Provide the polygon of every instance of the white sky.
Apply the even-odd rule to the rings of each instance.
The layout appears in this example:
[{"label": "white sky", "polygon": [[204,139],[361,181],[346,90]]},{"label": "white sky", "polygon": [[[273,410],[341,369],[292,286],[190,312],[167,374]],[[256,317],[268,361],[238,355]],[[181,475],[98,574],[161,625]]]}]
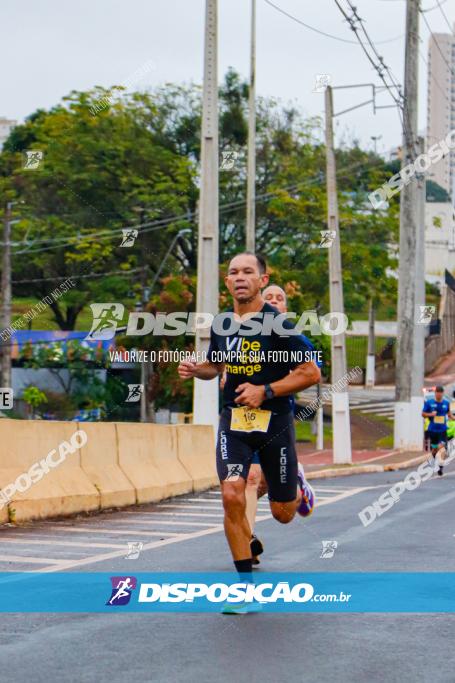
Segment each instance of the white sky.
[{"label": "white sky", "polygon": [[[1,0],[0,7],[2,83],[0,90],[0,116],[21,120],[39,107],[49,108],[72,90],[88,89],[97,84],[108,87],[126,79],[151,59],[157,66],[141,80],[141,87],[174,82],[202,81],[204,0]],[[298,105],[309,115],[323,114],[323,95],[312,92],[316,74],[331,74],[332,85],[371,82],[380,83],[359,45],[339,42],[314,33],[281,14],[263,0],[257,0],[257,89],[259,94],[273,96]],[[403,79],[405,0],[357,0],[355,4],[380,52],[400,83]],[[219,78],[231,65],[247,78],[249,71],[249,30],[250,0],[219,0]],[[372,146],[371,135],[382,135],[377,150],[387,150],[401,141],[400,126],[397,111],[393,109],[384,110],[375,116],[370,106],[340,117],[339,130],[349,131],[360,137],[364,146]],[[333,0],[272,0],[275,4],[308,24],[347,40],[356,40]],[[335,92],[335,112],[370,98],[370,90]],[[424,8],[437,7],[426,15],[433,31],[448,33],[448,28],[435,0],[421,0]],[[419,58],[420,86],[420,129],[425,128],[426,66]],[[427,58],[428,31],[422,20],[420,26],[422,53]],[[455,18],[455,2],[445,0],[443,7],[452,25]],[[380,101],[384,104],[392,103],[389,94],[381,94]],[[399,40],[381,45],[379,41],[401,36]],[[346,7],[346,0],[339,0]]]}]

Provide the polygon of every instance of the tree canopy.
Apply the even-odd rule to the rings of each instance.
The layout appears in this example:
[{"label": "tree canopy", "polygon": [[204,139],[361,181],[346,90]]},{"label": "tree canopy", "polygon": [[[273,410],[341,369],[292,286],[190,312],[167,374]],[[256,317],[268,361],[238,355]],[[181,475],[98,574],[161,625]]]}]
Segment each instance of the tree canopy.
[{"label": "tree canopy", "polygon": [[[78,286],[52,305],[56,325],[63,329],[75,329],[81,311],[92,301],[121,301],[128,304],[141,297],[143,286],[153,287],[151,299],[166,287],[165,275],[196,275],[197,253],[197,206],[199,190],[201,91],[199,85],[167,85],[147,93],[125,94],[121,88],[96,88],[88,92],[72,92],[48,112],[40,109],[13,130],[0,155],[0,186],[6,199],[25,203],[14,205],[15,217],[22,219],[13,226],[13,291],[15,296],[45,296],[54,286],[71,275]],[[282,284],[289,281],[296,305],[328,312],[328,250],[319,246],[322,231],[326,229],[325,151],[320,120],[304,118],[300,111],[269,98],[257,98],[257,248],[267,257],[275,280]],[[345,305],[348,316],[364,313],[371,295],[379,304],[392,305],[396,299],[395,258],[398,224],[398,200],[393,198],[387,211],[373,210],[366,196],[390,177],[390,172],[383,159],[352,144],[336,150]],[[220,171],[220,264],[224,264],[234,253],[244,248],[246,205],[246,154],[248,86],[235,71],[229,69],[219,91],[220,154],[227,151],[237,153],[233,168]],[[44,159],[34,171],[23,167],[24,150],[42,150]],[[139,230],[133,247],[120,246],[125,228]],[[107,106],[95,106],[102,100]]]}]

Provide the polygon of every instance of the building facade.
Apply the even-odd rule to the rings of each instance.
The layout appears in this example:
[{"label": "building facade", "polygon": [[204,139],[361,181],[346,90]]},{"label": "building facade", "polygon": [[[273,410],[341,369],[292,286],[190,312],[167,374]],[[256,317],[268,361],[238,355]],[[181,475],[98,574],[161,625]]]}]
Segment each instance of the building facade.
[{"label": "building facade", "polygon": [[444,283],[444,279],[445,269],[451,273],[455,273],[455,211],[451,202],[442,203],[440,202],[427,202],[425,206],[425,277],[427,281],[440,286]]},{"label": "building facade", "polygon": [[[426,144],[428,148],[444,139],[451,130],[455,129],[455,34],[435,33],[430,37],[428,55],[427,139]],[[447,191],[453,204],[455,201],[455,150],[453,150],[429,169],[428,177],[437,183]]]},{"label": "building facade", "polygon": [[5,141],[8,137],[12,129],[17,124],[17,120],[10,120],[0,116],[0,152],[2,148]]}]

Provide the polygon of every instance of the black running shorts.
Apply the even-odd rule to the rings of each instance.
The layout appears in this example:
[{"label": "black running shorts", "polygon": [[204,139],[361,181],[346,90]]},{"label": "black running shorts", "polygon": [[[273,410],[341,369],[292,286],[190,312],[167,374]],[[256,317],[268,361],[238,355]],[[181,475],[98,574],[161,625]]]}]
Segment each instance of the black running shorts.
[{"label": "black running shorts", "polygon": [[428,430],[427,432],[428,438],[430,442],[431,447],[434,448],[438,447],[441,443],[445,443],[446,448],[448,443],[447,432],[446,430],[442,431],[434,431]]},{"label": "black running shorts", "polygon": [[253,455],[257,454],[268,485],[268,495],[270,500],[278,502],[289,502],[296,499],[297,493],[297,456],[295,446],[294,418],[292,413],[280,414],[272,413],[267,432],[247,432],[231,431],[230,427],[231,417],[231,408],[224,408],[220,417],[216,452],[217,470],[220,481],[237,479],[241,476],[246,481]]}]

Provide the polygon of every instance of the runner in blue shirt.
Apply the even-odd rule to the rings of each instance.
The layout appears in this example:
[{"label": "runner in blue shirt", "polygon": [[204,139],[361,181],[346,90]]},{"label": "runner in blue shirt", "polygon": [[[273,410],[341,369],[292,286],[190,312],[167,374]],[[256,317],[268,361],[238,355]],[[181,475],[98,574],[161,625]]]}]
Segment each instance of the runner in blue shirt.
[{"label": "runner in blue shirt", "polygon": [[[447,448],[448,439],[447,438],[447,417],[451,420],[455,419],[450,410],[450,402],[444,396],[444,386],[436,386],[434,398],[425,400],[422,413],[422,417],[431,419],[428,428],[427,433],[430,444],[432,455],[435,461],[439,450],[443,447]],[[443,460],[441,457],[439,464],[438,475],[443,476]]]}]

